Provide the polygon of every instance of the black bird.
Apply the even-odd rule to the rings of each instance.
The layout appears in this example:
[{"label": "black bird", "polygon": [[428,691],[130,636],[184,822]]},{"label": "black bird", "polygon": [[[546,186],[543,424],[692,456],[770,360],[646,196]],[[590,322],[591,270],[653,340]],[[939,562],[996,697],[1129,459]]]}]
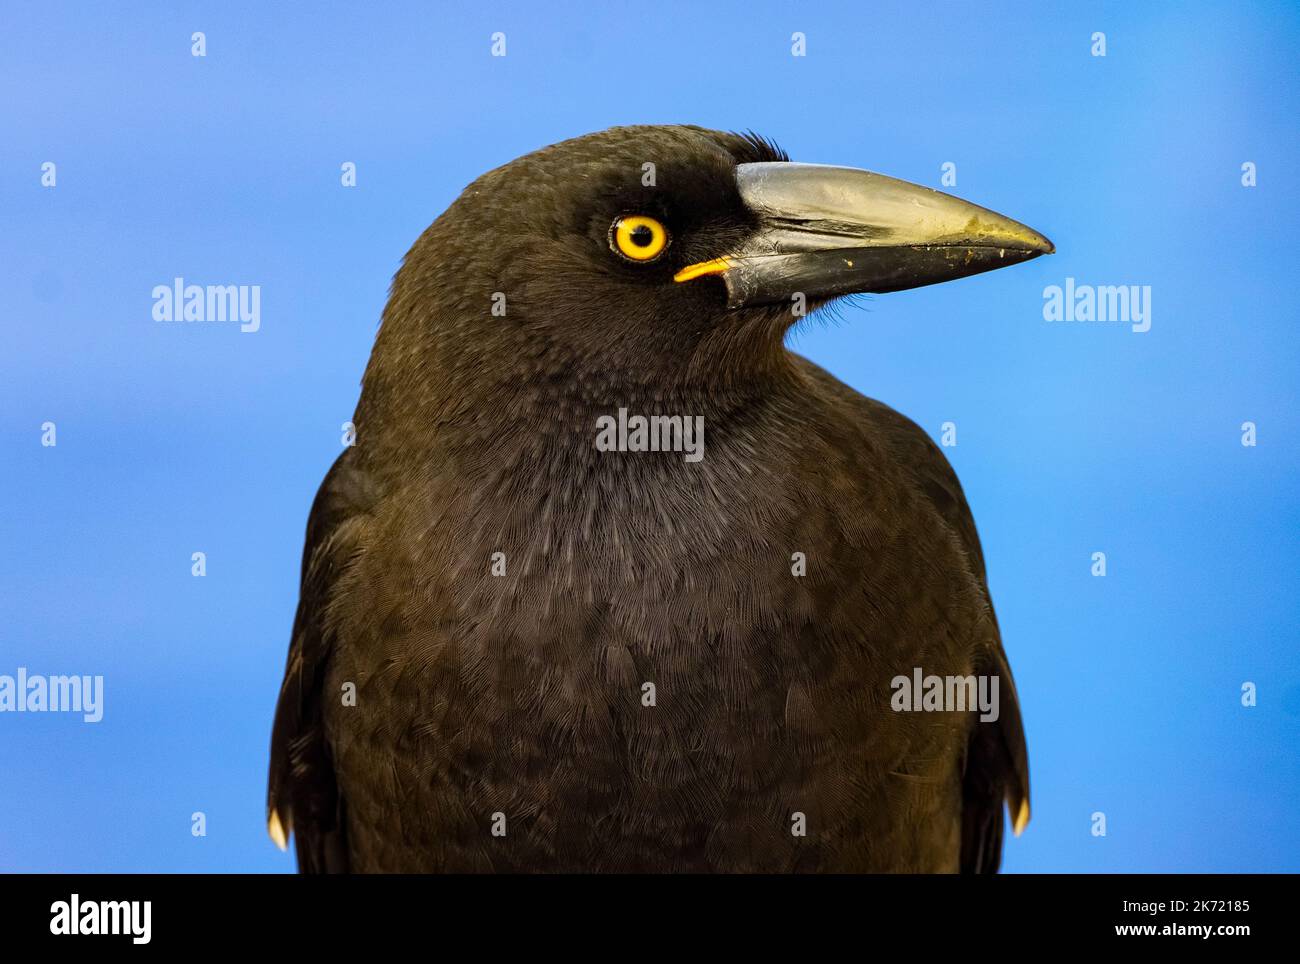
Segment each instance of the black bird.
[{"label": "black bird", "polygon": [[[281,847],[294,834],[300,871],[996,871],[1001,856],[1005,800],[1017,833],[1029,816],[1028,764],[1016,696],[990,600],[977,532],[957,479],[938,448],[907,418],[857,393],[783,346],[786,331],[807,311],[847,293],[897,291],[1014,264],[1054,250],[1045,237],[998,214],[926,188],[855,169],[793,163],[766,139],[684,126],[620,127],[550,146],[479,177],[417,240],[394,279],[355,415],[357,438],[328,471],[308,518],[298,609],[272,734],[268,821]],[[917,671],[941,677],[997,677],[1000,706],[995,723],[969,711],[896,712],[896,679]]]}]

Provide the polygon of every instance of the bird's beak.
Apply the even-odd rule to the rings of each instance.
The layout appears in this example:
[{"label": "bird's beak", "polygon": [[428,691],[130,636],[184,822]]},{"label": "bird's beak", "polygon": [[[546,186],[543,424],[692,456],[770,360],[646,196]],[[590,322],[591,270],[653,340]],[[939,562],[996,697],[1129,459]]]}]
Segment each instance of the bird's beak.
[{"label": "bird's beak", "polygon": [[736,175],[742,200],[759,219],[759,229],[739,250],[683,268],[674,276],[678,283],[709,275],[720,275],[726,283],[729,308],[787,301],[800,293],[810,300],[862,292],[884,293],[942,282],[1026,261],[1055,249],[1047,238],[1026,226],[987,209],[922,186],[859,169],[784,162],[739,164]]}]

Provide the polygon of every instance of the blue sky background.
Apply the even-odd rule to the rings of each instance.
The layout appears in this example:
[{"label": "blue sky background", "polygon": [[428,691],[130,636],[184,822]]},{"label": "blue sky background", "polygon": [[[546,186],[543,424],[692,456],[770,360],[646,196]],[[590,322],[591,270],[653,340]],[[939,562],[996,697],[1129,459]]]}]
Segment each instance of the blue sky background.
[{"label": "blue sky background", "polygon": [[[855,165],[938,187],[942,162],[957,164],[956,194],[1029,223],[1057,242],[1057,255],[973,279],[871,299],[796,334],[793,347],[931,431],[956,421],[959,445],[948,450],[977,516],[1005,641],[1020,688],[1033,769],[1034,823],[1004,856],[1007,871],[1300,871],[1300,658],[1298,650],[1300,332],[1296,282],[1299,9],[1292,3],[928,4],[604,3],[590,10],[537,3],[276,5],[252,4],[25,5],[10,10],[0,37],[0,301],[5,345],[0,370],[0,672],[104,674],[105,720],[94,726],[66,714],[0,714],[0,870],[292,870],[264,835],[264,784],[270,721],[288,639],[306,511],[352,411],[391,275],[417,234],[478,174],[544,144],[620,123],[683,122],[766,133],[799,160]],[[150,289],[179,275],[197,284],[261,284],[262,330],[153,322]],[[1042,289],[1070,276],[1080,283],[1151,285],[1152,328],[1044,322]],[[358,164],[358,187],[339,186],[342,162]],[[40,446],[43,421],[57,422],[58,447]],[[1092,552],[1107,552],[1108,576],[1089,575]],[[508,56],[489,56],[492,32],[506,32]],[[1239,705],[1245,680],[1258,684],[1259,706]],[[57,188],[40,186],[42,162],[57,163]],[[1240,185],[1242,162],[1258,164],[1258,187]],[[193,31],[207,33],[207,58],[190,56]],[[1244,420],[1258,423],[1258,447],[1241,446]],[[807,34],[807,57],[790,56],[791,32]],[[191,577],[193,551],[207,552],[208,576]],[[1090,56],[1092,32],[1107,33],[1107,57]],[[192,812],[206,812],[208,836],[190,835]],[[1092,812],[1106,812],[1108,836],[1090,835]]]}]

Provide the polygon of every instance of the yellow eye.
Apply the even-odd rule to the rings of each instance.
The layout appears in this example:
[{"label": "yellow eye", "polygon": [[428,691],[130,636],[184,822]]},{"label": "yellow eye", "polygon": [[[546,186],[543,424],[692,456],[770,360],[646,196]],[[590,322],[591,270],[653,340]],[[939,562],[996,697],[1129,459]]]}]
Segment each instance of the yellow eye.
[{"label": "yellow eye", "polygon": [[668,232],[663,224],[651,217],[636,215],[617,218],[610,227],[610,246],[617,253],[631,261],[645,263],[657,259],[668,246],[670,239]]}]

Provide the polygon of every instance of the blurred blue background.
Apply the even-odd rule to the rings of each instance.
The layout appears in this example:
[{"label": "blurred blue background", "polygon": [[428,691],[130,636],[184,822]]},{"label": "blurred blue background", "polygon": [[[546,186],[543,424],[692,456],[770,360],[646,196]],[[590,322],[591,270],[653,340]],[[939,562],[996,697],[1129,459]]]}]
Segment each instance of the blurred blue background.
[{"label": "blurred blue background", "polygon": [[[718,3],[603,4],[588,10],[530,3],[293,5],[160,3],[115,7],[53,3],[10,8],[0,39],[0,266],[4,321],[0,438],[0,672],[104,674],[105,719],[92,726],[69,714],[0,714],[0,870],[292,870],[264,833],[264,782],[271,715],[287,647],[306,512],[351,413],[391,276],[416,235],[478,174],[539,146],[615,124],[677,121],[768,134],[799,160],[857,165],[939,188],[942,163],[957,165],[954,193],[1029,223],[1057,242],[1057,255],[986,276],[867,300],[796,333],[792,347],[938,434],[945,420],[959,429],[953,460],[979,522],[1005,641],[1021,693],[1033,769],[1034,823],[1005,849],[1007,871],[1300,871],[1300,648],[1297,644],[1300,495],[1296,452],[1300,371],[1296,256],[1299,7],[1277,4]],[[155,323],[150,290],[178,276],[199,284],[261,284],[262,328]],[[1044,286],[1083,283],[1151,285],[1152,329],[1043,321]],[[1257,683],[1259,706],[1241,707],[1242,682]],[[507,34],[507,57],[489,56],[494,31]],[[57,163],[57,187],[40,186],[43,162]],[[192,552],[207,553],[207,577],[191,576]],[[1258,423],[1258,446],[1240,444],[1245,420]],[[44,421],[57,423],[57,447],[40,445]],[[207,57],[191,56],[192,32],[206,33]],[[339,185],[345,161],[357,164],[357,187]],[[1108,575],[1090,575],[1094,551],[1107,553]],[[807,35],[807,56],[791,57],[792,32]],[[1258,165],[1258,187],[1242,187],[1244,162]],[[207,837],[191,836],[193,812],[207,814]],[[1106,813],[1107,837],[1091,835],[1093,812]],[[1106,33],[1107,56],[1091,56],[1095,31]]]}]

